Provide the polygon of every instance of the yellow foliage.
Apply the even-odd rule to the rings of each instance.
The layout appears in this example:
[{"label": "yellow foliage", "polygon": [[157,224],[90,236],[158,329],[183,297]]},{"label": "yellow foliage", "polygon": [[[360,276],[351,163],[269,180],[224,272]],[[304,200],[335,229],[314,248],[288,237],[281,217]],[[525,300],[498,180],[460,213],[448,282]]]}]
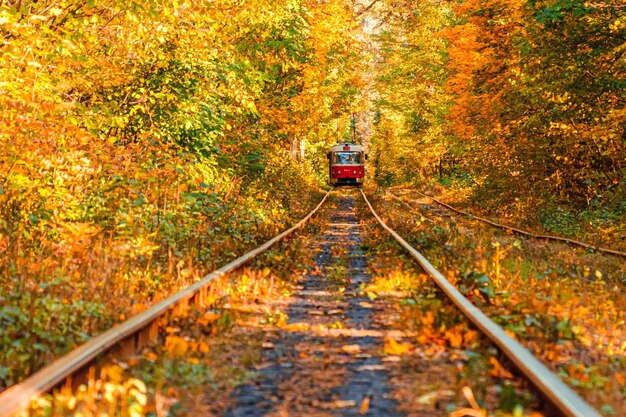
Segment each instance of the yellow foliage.
[{"label": "yellow foliage", "polygon": [[402,355],[411,352],[414,348],[413,344],[405,343],[401,343],[397,342],[394,338],[390,337],[384,337],[384,352],[389,355]]},{"label": "yellow foliage", "polygon": [[182,357],[188,352],[189,344],[184,338],[171,334],[166,337],[165,344],[165,350],[170,358],[178,358]]},{"label": "yellow foliage", "polygon": [[296,323],[288,323],[281,325],[281,328],[288,331],[294,331],[292,332],[302,331],[306,331],[310,328],[309,324],[305,323],[298,322]]}]

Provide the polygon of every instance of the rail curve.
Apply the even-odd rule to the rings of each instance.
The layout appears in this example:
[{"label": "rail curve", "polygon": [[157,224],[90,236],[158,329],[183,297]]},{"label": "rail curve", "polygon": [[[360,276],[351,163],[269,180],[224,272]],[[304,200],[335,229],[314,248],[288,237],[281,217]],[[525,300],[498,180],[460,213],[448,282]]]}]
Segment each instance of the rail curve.
[{"label": "rail curve", "polygon": [[[614,249],[602,247],[588,243],[558,236],[539,234],[527,231],[510,226],[497,223],[485,218],[458,209],[448,204],[433,197],[427,195],[417,190],[415,192],[422,196],[431,200],[445,208],[458,214],[466,216],[496,227],[507,230],[522,235],[537,239],[557,241],[566,243],[572,245],[594,250],[596,251],[626,258],[626,252],[620,251]],[[408,204],[395,194],[390,192],[390,195],[405,205],[410,209],[412,209]]]}]

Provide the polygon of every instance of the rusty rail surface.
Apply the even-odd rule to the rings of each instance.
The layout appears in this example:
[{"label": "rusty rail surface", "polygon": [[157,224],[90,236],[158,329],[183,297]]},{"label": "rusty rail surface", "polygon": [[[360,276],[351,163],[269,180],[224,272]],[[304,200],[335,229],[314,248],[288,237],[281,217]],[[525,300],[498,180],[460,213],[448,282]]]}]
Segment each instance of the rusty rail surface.
[{"label": "rusty rail surface", "polygon": [[[558,241],[581,247],[588,249],[592,249],[601,252],[623,257],[626,257],[626,252],[616,250],[602,247],[588,243],[567,238],[557,236],[537,234],[513,227],[497,223],[485,218],[477,216],[471,213],[460,210],[452,206],[433,197],[427,195],[417,190],[412,190],[424,197],[430,199],[436,203],[456,213],[475,219],[493,226],[511,231],[518,234],[538,239]],[[409,205],[398,196],[391,192],[389,192],[390,195],[407,206],[412,209]]]},{"label": "rusty rail surface", "polygon": [[361,195],[379,224],[394,237],[397,242],[408,251],[411,255],[432,278],[439,287],[462,312],[471,321],[504,353],[529,381],[531,381],[562,414],[568,417],[597,417],[601,415],[534,356],[525,347],[505,333],[506,332],[475,306],[465,297],[420,253],[388,226],[384,222],[378,215],[362,190]]},{"label": "rusty rail surface", "polygon": [[48,392],[76,373],[93,363],[98,356],[111,350],[121,343],[130,343],[131,347],[135,349],[158,337],[158,319],[168,312],[180,308],[185,309],[190,302],[203,305],[206,298],[209,285],[212,281],[242,266],[306,224],[315,213],[320,209],[331,193],[332,189],[326,194],[318,205],[305,217],[292,227],[251,251],[209,274],[196,283],[165,299],[139,314],[93,338],[39,371],[22,382],[7,389],[0,396],[0,417],[12,417],[27,410],[32,400],[44,393]]}]

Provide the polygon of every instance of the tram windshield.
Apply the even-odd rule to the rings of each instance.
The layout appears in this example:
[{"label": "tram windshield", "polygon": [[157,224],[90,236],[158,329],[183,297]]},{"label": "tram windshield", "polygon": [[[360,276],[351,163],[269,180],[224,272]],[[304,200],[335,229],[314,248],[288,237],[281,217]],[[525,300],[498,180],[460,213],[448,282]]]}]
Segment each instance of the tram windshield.
[{"label": "tram windshield", "polygon": [[333,162],[334,164],[345,165],[362,164],[362,159],[361,152],[335,152]]}]

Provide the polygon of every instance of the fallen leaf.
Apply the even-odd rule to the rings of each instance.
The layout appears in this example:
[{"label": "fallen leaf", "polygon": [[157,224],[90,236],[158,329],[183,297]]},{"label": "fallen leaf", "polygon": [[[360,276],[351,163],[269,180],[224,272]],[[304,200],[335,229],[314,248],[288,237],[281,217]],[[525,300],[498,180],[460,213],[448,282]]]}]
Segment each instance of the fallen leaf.
[{"label": "fallen leaf", "polygon": [[401,355],[410,352],[415,347],[411,344],[406,344],[397,342],[396,340],[390,337],[386,337],[384,340],[384,352],[389,355]]},{"label": "fallen leaf", "polygon": [[457,329],[450,329],[445,331],[445,336],[444,334],[445,339],[449,342],[450,346],[455,348],[461,346],[463,342],[463,336],[461,332]]},{"label": "fallen leaf", "polygon": [[352,407],[356,406],[356,401],[354,400],[337,400],[334,402],[334,406],[337,408],[341,408]]},{"label": "fallen leaf", "polygon": [[507,329],[504,330],[507,335],[514,339],[517,339],[517,337],[511,330]]},{"label": "fallen leaf", "polygon": [[469,408],[463,408],[450,412],[448,416],[451,417],[487,417],[487,414],[485,413],[481,410],[477,410]]},{"label": "fallen leaf", "polygon": [[192,349],[193,350],[198,351],[203,353],[207,353],[211,350],[209,346],[206,342],[202,341],[198,341],[200,342],[195,342],[189,345]]},{"label": "fallen leaf", "polygon": [[476,340],[478,336],[478,331],[474,330],[469,330],[467,331],[466,331],[463,337],[466,344],[468,344]]},{"label": "fallen leaf", "polygon": [[395,355],[392,355],[384,357],[381,360],[384,362],[398,362],[401,360],[400,356]]},{"label": "fallen leaf", "polygon": [[439,398],[444,397],[451,397],[455,395],[455,392],[450,390],[438,390],[436,391],[430,392],[419,397],[418,396],[417,403],[424,405],[434,405]]},{"label": "fallen leaf", "polygon": [[343,311],[339,309],[335,309],[331,310],[328,310],[326,314],[328,315],[332,315],[341,314]]},{"label": "fallen leaf", "polygon": [[274,348],[274,344],[270,342],[263,342],[262,345],[263,348],[268,349],[272,349]]},{"label": "fallen leaf", "polygon": [[220,314],[219,313],[211,312],[207,312],[201,317],[196,321],[202,326],[206,326],[218,320],[220,316]]},{"label": "fallen leaf", "polygon": [[187,341],[184,338],[172,335],[168,335],[165,342],[165,349],[167,352],[169,357],[178,358],[184,356],[188,349],[189,345]]},{"label": "fallen leaf", "polygon": [[454,411],[449,414],[449,417],[487,417],[486,411],[479,406],[475,398],[471,389],[466,385],[463,389],[463,393],[472,408],[462,408]]},{"label": "fallen leaf", "polygon": [[361,349],[361,347],[360,346],[356,344],[351,344],[353,345],[346,345],[342,346],[341,350],[347,353],[360,353]]},{"label": "fallen leaf", "polygon": [[369,411],[370,401],[370,396],[366,396],[361,403],[360,407],[359,408],[359,414],[364,415]]},{"label": "fallen leaf", "polygon": [[498,360],[494,357],[490,357],[489,361],[492,366],[492,368],[490,371],[490,375],[491,375],[498,378],[509,379],[513,379],[513,375],[502,366]]},{"label": "fallen leaf", "polygon": [[374,307],[373,304],[372,304],[368,302],[360,302],[359,305],[365,308],[372,308]]},{"label": "fallen leaf", "polygon": [[293,331],[304,331],[309,330],[309,325],[306,323],[297,322],[295,323],[288,323],[281,326],[284,330]]},{"label": "fallen leaf", "polygon": [[424,316],[423,314],[420,318],[420,321],[426,326],[432,325],[433,324],[435,319],[434,314],[432,311],[428,311]]}]

